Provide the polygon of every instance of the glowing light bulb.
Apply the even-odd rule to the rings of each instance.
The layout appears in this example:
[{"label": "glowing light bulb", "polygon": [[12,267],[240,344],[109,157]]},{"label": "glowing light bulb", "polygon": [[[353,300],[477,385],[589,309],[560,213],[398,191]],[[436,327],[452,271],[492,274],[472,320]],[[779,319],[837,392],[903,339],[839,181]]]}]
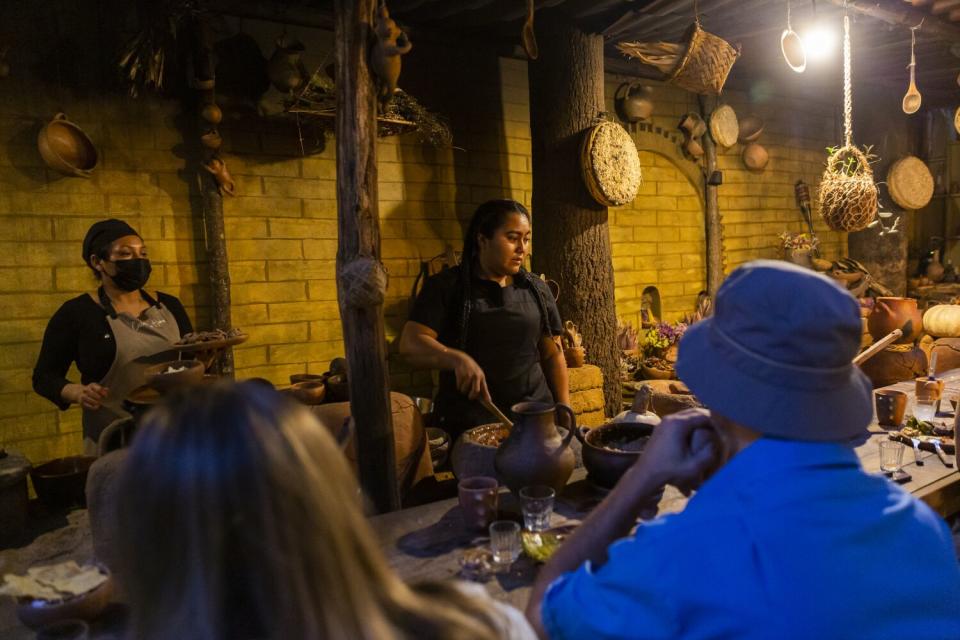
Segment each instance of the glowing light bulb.
[{"label": "glowing light bulb", "polygon": [[802,38],[805,51],[809,60],[820,60],[825,59],[832,55],[836,49],[837,39],[838,41],[836,30],[823,25],[817,25],[808,30]]}]

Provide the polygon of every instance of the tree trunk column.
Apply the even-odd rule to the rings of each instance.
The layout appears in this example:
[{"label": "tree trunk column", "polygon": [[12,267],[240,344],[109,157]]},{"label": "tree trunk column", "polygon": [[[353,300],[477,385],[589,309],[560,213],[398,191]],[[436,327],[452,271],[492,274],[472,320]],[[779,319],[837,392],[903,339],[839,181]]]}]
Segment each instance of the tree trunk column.
[{"label": "tree trunk column", "polygon": [[616,339],[616,312],[607,208],[594,201],[583,184],[579,166],[580,146],[584,132],[604,108],[603,38],[599,35],[583,33],[554,12],[544,10],[537,15],[537,38],[540,50],[539,60],[528,63],[532,143],[534,241],[533,267],[559,282],[562,291],[558,303],[561,316],[576,323],[582,332],[588,361],[600,367],[604,377],[605,411],[608,417],[619,413],[622,395]]},{"label": "tree trunk column", "polygon": [[363,265],[380,266],[380,239],[376,161],[377,132],[375,91],[366,56],[376,0],[334,0],[337,109],[336,130],[338,228],[337,272],[338,276],[338,296],[348,368],[351,407],[361,484],[379,513],[394,510],[400,505],[396,479],[392,412],[387,369],[382,290],[378,302],[369,302],[376,297],[368,292],[377,290],[375,278],[368,279],[366,302],[360,302],[350,280],[364,273],[372,276],[376,270],[363,269]]}]

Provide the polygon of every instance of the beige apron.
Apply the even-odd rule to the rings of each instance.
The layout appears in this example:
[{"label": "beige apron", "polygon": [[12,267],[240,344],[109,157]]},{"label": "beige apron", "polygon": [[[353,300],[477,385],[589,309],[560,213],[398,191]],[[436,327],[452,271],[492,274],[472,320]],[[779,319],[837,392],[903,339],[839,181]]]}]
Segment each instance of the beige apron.
[{"label": "beige apron", "polygon": [[144,370],[149,366],[174,358],[171,346],[181,338],[179,327],[173,314],[165,307],[157,303],[142,290],[141,294],[150,305],[137,319],[126,313],[116,313],[106,296],[101,294],[100,301],[107,313],[107,321],[113,333],[116,349],[116,354],[110,369],[99,383],[110,391],[97,410],[84,409],[82,419],[85,455],[96,455],[100,435],[107,426],[121,418],[130,418],[130,414],[123,409],[123,402],[130,392],[146,383]]}]

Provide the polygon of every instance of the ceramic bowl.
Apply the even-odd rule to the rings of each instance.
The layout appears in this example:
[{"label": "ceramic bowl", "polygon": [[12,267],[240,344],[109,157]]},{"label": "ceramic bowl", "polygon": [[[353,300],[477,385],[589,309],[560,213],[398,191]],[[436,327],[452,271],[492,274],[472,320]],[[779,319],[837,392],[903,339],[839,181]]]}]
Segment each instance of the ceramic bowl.
[{"label": "ceramic bowl", "polygon": [[73,456],[62,458],[58,458],[32,468],[30,474],[38,498],[49,507],[60,508],[76,504],[85,506],[85,486],[87,476],[90,466],[97,458],[85,456]]},{"label": "ceramic bowl", "polygon": [[314,381],[324,381],[328,376],[324,374],[299,373],[290,375],[289,378],[290,384],[293,385],[303,382]]},{"label": "ceramic bowl", "polygon": [[17,615],[21,622],[32,629],[37,629],[60,621],[75,619],[90,621],[96,619],[103,611],[109,603],[113,595],[113,579],[109,575],[106,581],[89,592],[62,600],[54,601],[48,601],[25,598],[18,600]]},{"label": "ceramic bowl", "polygon": [[[145,372],[147,383],[159,392],[164,393],[177,388],[199,384],[204,380],[204,366],[199,360],[175,360],[148,367]],[[177,370],[173,372],[166,372],[171,368]]]},{"label": "ceramic bowl", "polygon": [[582,452],[583,462],[592,482],[603,488],[612,488],[626,472],[638,459],[642,453],[642,446],[653,432],[654,427],[648,424],[624,422],[612,422],[593,429],[581,428],[576,434],[583,444]]},{"label": "ceramic bowl", "polygon": [[311,405],[323,404],[326,393],[326,383],[322,380],[309,380],[294,384],[285,391],[304,404]]}]

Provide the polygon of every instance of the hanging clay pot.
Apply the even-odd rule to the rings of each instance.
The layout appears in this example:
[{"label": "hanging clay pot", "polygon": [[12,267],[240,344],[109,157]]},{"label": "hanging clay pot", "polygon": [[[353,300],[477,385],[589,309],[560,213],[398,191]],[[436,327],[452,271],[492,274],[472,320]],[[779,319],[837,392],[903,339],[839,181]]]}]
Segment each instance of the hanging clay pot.
[{"label": "hanging clay pot", "polygon": [[769,155],[765,148],[759,144],[754,142],[745,146],[742,155],[742,159],[745,166],[749,169],[756,171],[761,171],[766,167],[769,161]]},{"label": "hanging clay pot", "polygon": [[75,124],[67,119],[64,113],[57,113],[50,122],[45,125],[38,134],[38,151],[48,166],[64,175],[89,178],[98,161],[98,154],[90,138]]},{"label": "hanging clay pot", "polygon": [[200,139],[203,146],[214,151],[218,150],[222,145],[222,137],[216,130],[212,130],[200,136]]},{"label": "hanging clay pot", "polygon": [[760,136],[764,128],[764,123],[762,119],[755,115],[749,115],[739,120],[739,132],[738,141],[744,143],[755,142]]},{"label": "hanging clay pot", "polygon": [[276,48],[268,63],[267,73],[270,81],[277,90],[283,93],[287,93],[299,87],[305,81],[301,59],[301,55],[305,50],[305,46],[298,40],[293,40],[288,43],[283,36],[276,40]]},{"label": "hanging clay pot", "polygon": [[652,114],[654,105],[651,96],[653,91],[651,87],[636,82],[625,83],[618,88],[616,98],[620,112],[628,123],[648,119]]},{"label": "hanging clay pot", "polygon": [[218,125],[222,120],[222,112],[218,105],[214,104],[207,104],[202,109],[200,115],[203,120],[212,125]]}]

